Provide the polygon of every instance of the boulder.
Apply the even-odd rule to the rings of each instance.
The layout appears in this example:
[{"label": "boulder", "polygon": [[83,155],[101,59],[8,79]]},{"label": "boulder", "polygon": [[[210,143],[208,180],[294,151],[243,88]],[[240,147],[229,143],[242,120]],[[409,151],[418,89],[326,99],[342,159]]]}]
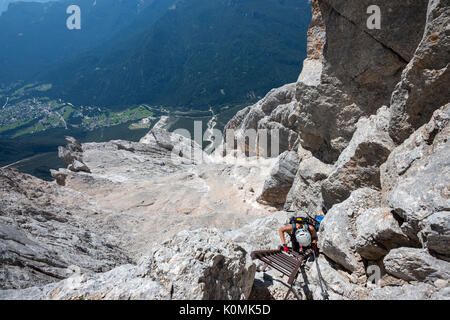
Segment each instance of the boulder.
[{"label": "boulder", "polygon": [[[347,272],[331,261],[326,256],[322,255],[318,257],[318,262],[322,278],[324,282],[323,284],[325,289],[329,295],[329,300],[361,300],[367,298],[367,289],[360,285],[356,276]],[[317,267],[314,261],[309,261],[306,266],[304,271],[298,278],[304,288],[307,287],[311,292],[313,300],[323,300],[318,274]]]},{"label": "boulder", "polygon": [[[297,145],[298,134],[290,128],[285,126],[281,123],[275,121],[271,121],[270,117],[266,117],[258,123],[258,155],[268,158],[272,158],[277,156],[287,151],[294,151]],[[280,121],[285,122],[284,119]]]},{"label": "boulder", "polygon": [[390,153],[395,147],[393,142],[387,132],[389,116],[389,110],[385,107],[379,109],[376,115],[369,118],[361,118],[357,124],[357,129],[347,148],[342,153],[334,166],[334,170],[322,184],[322,195],[326,208],[330,208],[335,204],[343,201],[348,198],[351,192],[359,188],[366,187],[377,189],[381,189],[380,174],[380,167],[387,159]]},{"label": "boulder", "polygon": [[258,199],[259,202],[266,203],[277,206],[281,206],[285,203],[287,195],[292,186],[298,168],[299,158],[296,152],[291,151],[287,151],[280,155],[278,161],[274,165],[268,178],[265,182],[262,192]]},{"label": "boulder", "polygon": [[429,122],[417,130],[407,139],[393,150],[389,156],[386,162],[381,168],[381,180],[383,193],[390,193],[400,178],[404,176],[410,168],[415,166],[415,162],[420,163],[422,158],[430,157],[436,148],[445,143],[446,136],[448,133],[448,125],[450,121],[450,104],[447,104],[434,112]]},{"label": "boulder", "polygon": [[[262,99],[255,104],[242,110],[235,115],[224,128],[224,145],[226,146],[225,155],[233,150],[237,150],[248,156],[259,155],[265,157],[278,157],[282,152],[294,150],[297,138],[297,134],[295,128],[296,119],[292,118],[293,110],[296,106],[293,102],[295,89],[295,84],[288,84],[279,88],[273,89]],[[277,147],[273,148],[271,143],[276,143]]]},{"label": "boulder", "polygon": [[399,223],[396,219],[390,208],[372,208],[359,215],[356,221],[356,228],[357,232],[356,243],[356,251],[364,258],[370,260],[378,260],[388,253],[391,249],[408,245],[410,241],[408,237],[403,232],[400,227]]},{"label": "boulder", "polygon": [[398,248],[390,251],[383,260],[386,271],[390,274],[398,278],[408,281],[433,282],[439,279],[447,280],[450,276],[450,263],[436,258],[430,255],[426,249],[414,248]]},{"label": "boulder", "polygon": [[299,148],[299,155],[301,159],[293,184],[286,198],[284,209],[287,210],[298,210],[306,212],[312,216],[323,215],[322,183],[329,176],[333,169],[332,165],[325,164],[313,156],[312,153],[301,148]]},{"label": "boulder", "polygon": [[449,118],[450,104],[435,112],[431,121],[418,130],[400,146],[393,151],[384,168],[384,193],[388,204],[403,220],[402,229],[411,239],[415,239],[418,246],[421,242],[417,235],[421,227],[420,223],[436,212],[450,211],[450,203],[448,195],[448,187],[450,183],[450,142],[448,138],[450,134]]},{"label": "boulder", "polygon": [[375,207],[379,207],[381,203],[381,195],[375,190],[367,188],[355,190],[348,199],[341,203],[334,206],[329,210],[321,224],[318,245],[326,256],[352,273],[361,275],[365,273],[363,264],[360,256],[356,253],[357,244],[356,240],[357,234],[357,220],[359,216],[369,209]]},{"label": "boulder", "polygon": [[82,146],[76,139],[72,137],[67,136],[65,137],[66,143],[66,147],[59,146],[58,151],[58,156],[68,165],[72,164],[74,160],[78,160],[78,161],[82,162],[82,153],[83,151]]},{"label": "boulder", "polygon": [[56,180],[57,184],[61,186],[65,186],[68,174],[69,173],[65,172],[65,169],[61,169],[57,171],[52,169],[50,171],[51,176]]},{"label": "boulder", "polygon": [[269,216],[256,219],[252,222],[240,227],[239,229],[232,230],[225,233],[224,236],[242,247],[248,252],[259,250],[272,250],[278,248],[281,242],[278,231],[284,224],[288,222],[288,218],[285,212],[279,211]]},{"label": "boulder", "polygon": [[91,172],[87,165],[84,163],[80,161],[76,160],[74,160],[68,167],[69,170],[75,172],[80,172],[91,173]]},{"label": "boulder", "polygon": [[147,264],[147,275],[156,281],[170,285],[173,299],[204,300],[234,300],[245,299],[249,297],[253,283],[256,267],[252,262],[249,254],[243,248],[224,238],[219,230],[202,228],[192,231],[185,231],[181,232],[171,240],[156,246],[152,251],[149,257],[144,259],[140,266]]},{"label": "boulder", "polygon": [[[58,147],[58,157],[62,159],[68,166],[68,170],[75,172],[82,172],[91,173],[91,172],[87,165],[83,161],[83,149],[81,143],[76,140],[76,139],[72,137],[66,136],[65,138],[67,143],[66,147],[61,147],[63,146]],[[60,174],[57,178],[62,182]]]},{"label": "boulder", "polygon": [[442,212],[437,212],[427,218],[419,223],[419,227],[421,230],[420,234],[420,238],[424,247],[425,247],[430,251],[440,255],[448,261],[450,254],[450,211],[444,211]]}]

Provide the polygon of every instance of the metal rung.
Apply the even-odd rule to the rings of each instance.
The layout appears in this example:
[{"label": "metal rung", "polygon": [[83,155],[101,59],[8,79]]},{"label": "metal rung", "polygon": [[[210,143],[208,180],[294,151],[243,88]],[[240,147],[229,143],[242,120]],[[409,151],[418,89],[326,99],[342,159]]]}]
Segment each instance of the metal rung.
[{"label": "metal rung", "polygon": [[256,259],[260,260],[288,277],[289,277],[288,284],[292,286],[293,283],[304,260],[311,252],[307,251],[303,254],[298,253],[292,250],[292,248],[288,248],[288,254],[283,253],[282,249],[276,250],[269,250],[253,251],[251,254],[252,259]]}]

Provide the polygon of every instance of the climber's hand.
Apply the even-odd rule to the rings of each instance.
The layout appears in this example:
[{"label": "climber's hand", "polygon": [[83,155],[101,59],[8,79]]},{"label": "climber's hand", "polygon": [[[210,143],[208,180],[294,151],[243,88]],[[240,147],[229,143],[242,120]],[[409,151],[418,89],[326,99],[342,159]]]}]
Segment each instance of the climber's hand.
[{"label": "climber's hand", "polygon": [[312,248],[317,256],[319,254],[319,250],[316,243],[314,243],[312,244]]}]

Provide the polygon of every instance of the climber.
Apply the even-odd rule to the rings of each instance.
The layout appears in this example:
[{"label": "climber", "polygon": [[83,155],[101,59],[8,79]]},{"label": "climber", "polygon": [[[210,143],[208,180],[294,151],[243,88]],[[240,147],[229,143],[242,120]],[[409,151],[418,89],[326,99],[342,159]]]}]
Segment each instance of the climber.
[{"label": "climber", "polygon": [[285,226],[279,229],[279,233],[282,243],[283,251],[288,252],[288,247],[287,247],[284,233],[289,233],[291,238],[293,252],[294,251],[301,253],[305,249],[310,247],[314,250],[316,257],[319,253],[317,246],[317,234],[316,229],[312,223],[306,218],[298,218],[292,217],[290,221],[290,225]]}]

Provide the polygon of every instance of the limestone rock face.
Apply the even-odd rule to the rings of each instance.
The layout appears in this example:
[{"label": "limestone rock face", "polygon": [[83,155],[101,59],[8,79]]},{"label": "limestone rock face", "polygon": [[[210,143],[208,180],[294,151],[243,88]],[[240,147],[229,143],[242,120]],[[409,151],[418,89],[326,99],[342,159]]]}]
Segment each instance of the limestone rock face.
[{"label": "limestone rock face", "polygon": [[449,118],[449,104],[436,111],[431,121],[418,130],[391,154],[386,164],[384,176],[388,203],[404,221],[402,228],[410,238],[415,238],[417,243],[421,243],[417,236],[420,230],[420,223],[435,213],[450,210],[450,202],[448,196],[448,186],[450,185],[449,160],[450,145],[448,139],[450,133]]},{"label": "limestone rock face", "polygon": [[[285,86],[272,90],[261,100],[254,105],[246,108],[237,113],[224,128],[224,144],[227,145],[227,150],[231,150],[236,149],[241,152],[252,155],[260,155],[266,157],[276,157],[286,151],[290,151],[294,149],[297,138],[296,127],[296,119],[293,115],[293,110],[295,106],[293,102],[294,98],[295,84],[287,84]],[[277,147],[272,147],[271,141],[276,141]]]},{"label": "limestone rock face", "polygon": [[[328,163],[334,162],[350,140],[356,128],[356,123],[360,117],[373,115],[380,106],[389,104],[391,94],[396,84],[400,79],[401,72],[411,58],[422,36],[425,23],[427,1],[417,1],[413,3],[395,3],[387,1],[324,1],[311,1],[313,9],[313,21],[310,28],[308,57],[296,87],[297,112],[299,116],[298,125],[300,137],[303,141],[302,146],[312,151],[317,158]],[[382,9],[383,27],[379,30],[369,30],[366,24],[368,16],[367,9],[371,5],[377,5]],[[320,74],[320,81],[311,81],[310,74]],[[405,33],[405,27],[412,31]],[[424,19],[416,19],[422,15]],[[319,60],[322,64],[319,68]]]},{"label": "limestone rock face", "polygon": [[181,135],[168,132],[164,128],[157,127],[152,129],[149,133],[140,140],[141,144],[151,145],[155,147],[159,147],[165,150],[171,152],[177,159],[177,156],[183,158],[190,160],[195,163],[196,162],[200,162],[204,160],[204,156],[203,152],[201,148],[196,142]]},{"label": "limestone rock face", "polygon": [[420,235],[421,240],[422,238],[423,246],[425,247],[430,251],[439,254],[445,260],[450,261],[449,257],[450,255],[450,212],[446,211],[441,212],[437,212],[430,216],[426,219],[419,223],[419,227],[421,230]]},{"label": "limestone rock face", "polygon": [[391,104],[392,113],[390,122],[389,133],[396,143],[401,143],[406,139],[417,129],[429,121],[434,111],[450,101],[450,93],[448,89],[450,78],[449,62],[450,58],[450,32],[448,26],[448,22],[450,18],[450,2],[446,0],[430,0],[428,4],[425,31],[421,41],[409,63],[403,71],[401,78],[392,95]]},{"label": "limestone rock face", "polygon": [[[342,0],[324,0],[341,15],[353,23],[358,29],[363,30],[377,41],[379,41],[389,48],[396,54],[400,56],[403,60],[410,61],[413,57],[417,47],[423,36],[427,11],[428,0],[424,0],[397,2],[393,3],[382,0],[340,1]],[[367,28],[368,9],[370,5],[377,5],[381,10],[381,29],[371,29]],[[405,37],[399,37],[398,34],[405,34]],[[361,15],[361,12],[366,13],[366,15]],[[360,51],[365,48],[359,48]]]},{"label": "limestone rock face", "polygon": [[163,285],[148,278],[143,275],[138,267],[130,264],[126,264],[104,273],[90,274],[77,273],[64,280],[39,287],[31,287],[26,289],[16,290],[8,290],[0,291],[0,299],[5,300],[170,300],[170,292]]},{"label": "limestone rock face", "polygon": [[292,151],[281,154],[271,171],[270,176],[265,182],[263,189],[258,201],[280,206],[284,205],[288,193],[292,186],[298,167],[299,159],[297,153]]},{"label": "limestone rock face", "polygon": [[186,231],[180,233],[173,239],[162,244],[153,250],[148,261],[149,265],[148,275],[159,282],[168,284],[172,287],[173,299],[212,300],[235,300],[248,298],[250,294],[253,283],[256,267],[252,262],[249,254],[244,249],[223,237],[219,230],[209,229],[199,229],[192,232]]},{"label": "limestone rock face", "polygon": [[432,154],[434,149],[435,139],[437,146],[441,145],[448,135],[448,125],[450,121],[450,106],[448,104],[435,111],[428,123],[424,125],[400,145],[393,150],[386,162],[381,169],[381,180],[383,192],[390,192],[398,181],[417,161]]},{"label": "limestone rock face", "polygon": [[313,156],[309,151],[299,148],[299,156],[301,159],[297,173],[294,180],[293,185],[287,196],[284,208],[287,210],[295,210],[308,212],[312,216],[322,215],[323,213],[322,183],[331,173],[333,169],[332,165],[325,164]]},{"label": "limestone rock face", "polygon": [[10,290],[0,291],[0,299],[67,299],[71,300],[78,299],[105,299],[112,300],[145,299],[231,300],[235,300],[248,298],[252,287],[256,268],[245,250],[222,237],[218,230],[210,229],[198,229],[194,231],[185,231],[178,234],[175,238],[154,247],[149,256],[142,257],[137,265],[125,264],[108,272],[91,275],[78,273],[65,280],[44,286],[18,290]]},{"label": "limestone rock face", "polygon": [[231,230],[225,233],[225,237],[230,239],[244,248],[248,252],[259,250],[271,250],[281,245],[281,240],[278,233],[278,229],[289,221],[286,212],[280,211],[269,216],[256,219],[252,222],[244,225],[234,230]]},{"label": "limestone rock face", "polygon": [[86,223],[75,215],[92,213],[92,208],[79,206],[84,200],[82,194],[59,192],[54,185],[10,169],[0,169],[0,289],[12,289],[25,288],[33,285],[53,282],[68,277],[71,272],[69,267],[75,266],[86,272],[103,272],[130,261],[123,251],[89,229]]},{"label": "limestone rock face", "polygon": [[[281,133],[280,144],[280,153],[296,147],[297,139],[303,148],[311,151],[316,158],[326,163],[333,163],[347,146],[356,129],[356,125],[360,117],[374,115],[382,105],[389,105],[394,87],[400,80],[401,72],[412,58],[423,33],[427,8],[426,0],[416,1],[412,3],[393,3],[389,1],[349,1],[315,0],[311,2],[313,14],[308,36],[308,56],[303,65],[303,69],[296,84],[288,85],[270,92],[267,97],[237,114],[224,129],[248,129],[261,130],[278,127]],[[367,8],[371,5],[377,5],[382,8],[383,26],[380,30],[371,30],[367,28]]]},{"label": "limestone rock face", "polygon": [[411,248],[398,248],[390,251],[383,261],[387,272],[399,278],[409,281],[429,281],[433,282],[439,279],[448,280],[450,275],[450,263],[443,260],[437,259],[430,255],[425,249]]},{"label": "limestone rock face", "polygon": [[326,256],[343,267],[348,271],[362,274],[363,266],[361,258],[356,251],[357,245],[356,241],[357,233],[357,219],[367,210],[371,208],[380,206],[381,202],[381,195],[377,191],[367,188],[363,188],[353,192],[349,198],[345,201],[332,207],[328,212],[321,224],[320,231],[320,235],[318,245]]},{"label": "limestone rock face", "polygon": [[337,203],[344,201],[350,194],[354,190],[364,187],[370,187],[376,189],[381,189],[380,174],[380,167],[387,159],[390,153],[395,147],[393,142],[387,132],[389,117],[389,113],[388,108],[384,107],[379,109],[376,115],[372,116],[368,119],[363,117],[358,122],[356,131],[347,148],[342,152],[334,166],[334,170],[322,185],[322,193],[325,206],[328,208]]},{"label": "limestone rock face", "polygon": [[448,290],[442,289],[437,292],[435,287],[431,285],[423,283],[419,283],[421,284],[413,285],[409,284],[401,286],[389,286],[381,288],[377,288],[372,291],[367,299],[374,300],[448,300],[450,297]]},{"label": "limestone rock face", "polygon": [[390,249],[397,247],[407,246],[410,242],[408,237],[403,232],[400,227],[399,223],[389,208],[374,208],[366,211],[359,216],[356,220],[357,235],[356,240],[356,250],[362,257],[368,260],[378,260],[388,253]]}]

